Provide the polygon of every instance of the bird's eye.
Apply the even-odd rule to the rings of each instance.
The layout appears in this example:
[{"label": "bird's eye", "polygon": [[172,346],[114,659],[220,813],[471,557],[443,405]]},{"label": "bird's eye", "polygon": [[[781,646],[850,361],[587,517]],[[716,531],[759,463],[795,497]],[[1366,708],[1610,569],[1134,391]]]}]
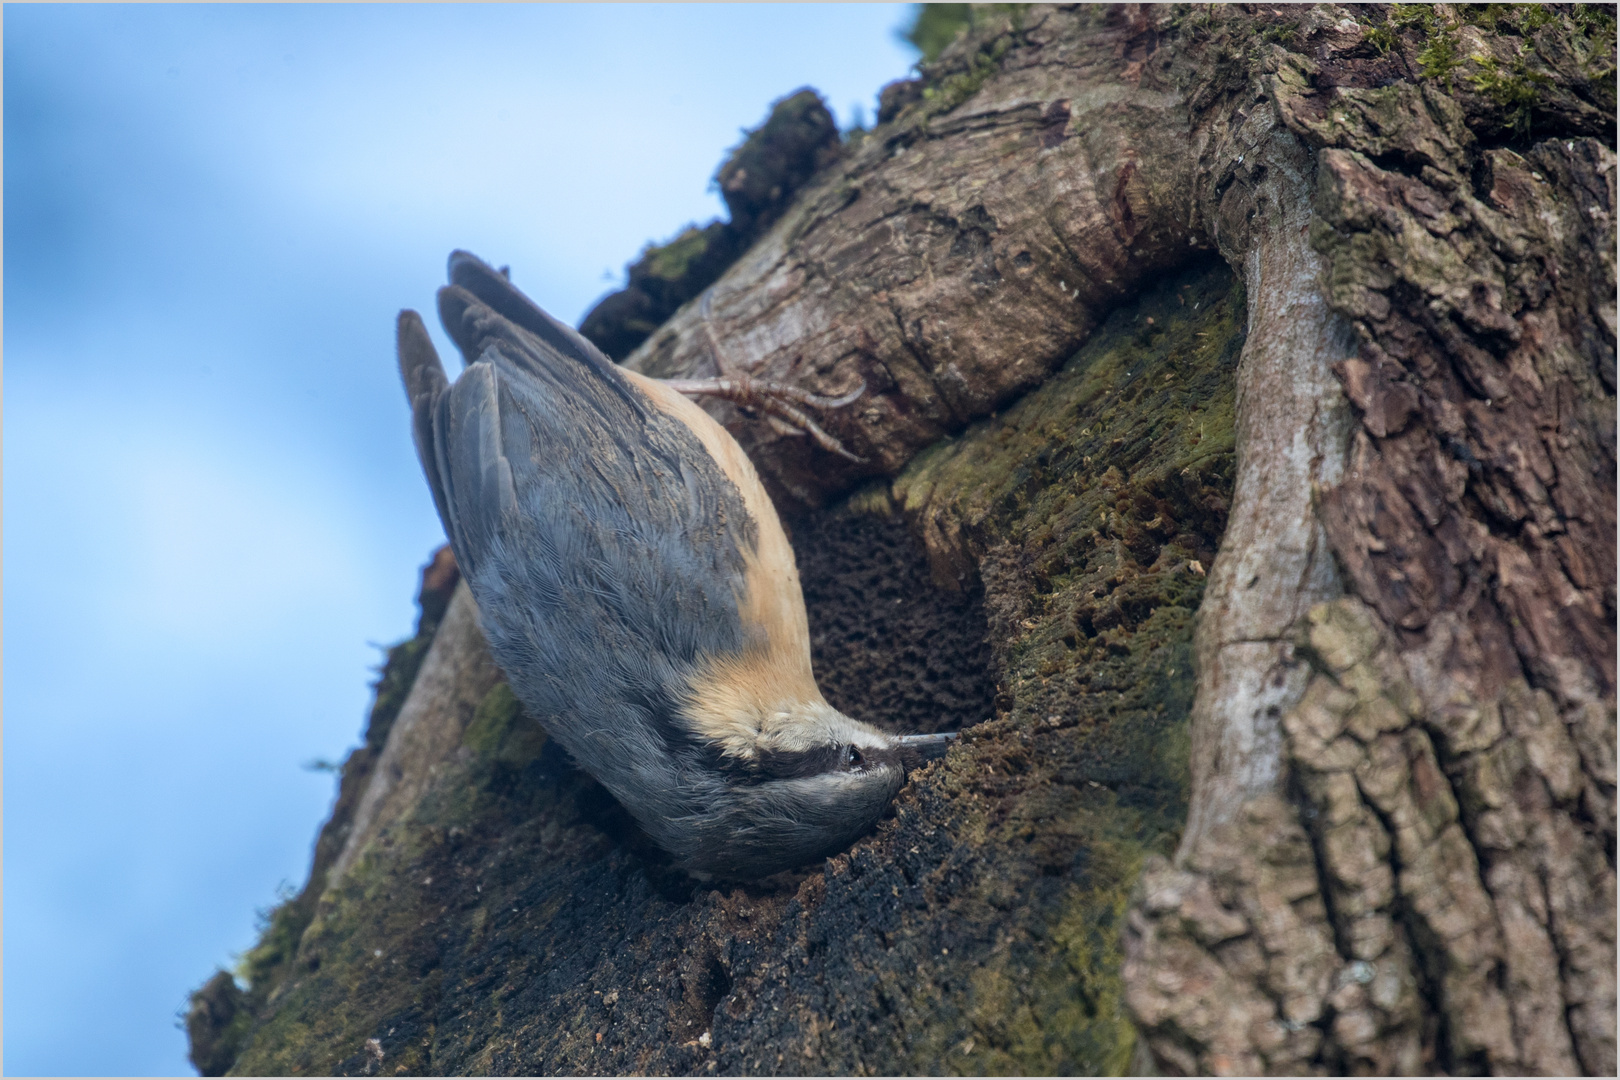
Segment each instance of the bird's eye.
[{"label": "bird's eye", "polygon": [[845,747],[844,758],[844,763],[847,768],[855,769],[861,767],[864,761],[863,756],[858,748],[853,745]]}]

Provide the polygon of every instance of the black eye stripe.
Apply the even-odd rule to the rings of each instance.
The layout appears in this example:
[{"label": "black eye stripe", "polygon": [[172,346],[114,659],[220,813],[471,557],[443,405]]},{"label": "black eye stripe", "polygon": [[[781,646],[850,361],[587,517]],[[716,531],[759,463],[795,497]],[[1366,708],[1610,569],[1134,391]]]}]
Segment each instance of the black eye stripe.
[{"label": "black eye stripe", "polygon": [[867,771],[887,765],[903,766],[901,754],[891,749],[837,744],[796,751],[761,751],[754,759],[739,759],[715,755],[713,764],[722,771],[742,782],[758,782],[802,778],[835,772],[856,772]]},{"label": "black eye stripe", "polygon": [[764,751],[759,754],[756,765],[759,772],[776,779],[783,779],[812,776],[835,770],[839,767],[844,748],[837,746],[824,746],[800,751]]}]

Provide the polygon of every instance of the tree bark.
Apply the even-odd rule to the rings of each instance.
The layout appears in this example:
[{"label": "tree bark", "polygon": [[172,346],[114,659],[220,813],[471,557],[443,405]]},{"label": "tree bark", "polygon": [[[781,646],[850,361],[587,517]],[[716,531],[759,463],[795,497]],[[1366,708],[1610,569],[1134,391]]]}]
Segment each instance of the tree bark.
[{"label": "tree bark", "polygon": [[[1615,1071],[1615,398],[1613,17],[1578,8],[1030,7],[987,20],[944,52],[896,115],[854,147],[713,287],[708,329],[699,303],[681,309],[626,362],[654,376],[708,376],[719,363],[828,395],[866,385],[856,405],[817,418],[865,462],[854,465],[725,404],[712,407],[749,451],[795,529],[824,685],[855,696],[874,670],[909,671],[879,694],[900,725],[971,713],[983,657],[964,628],[987,627],[994,698],[946,763],[917,774],[878,833],[820,867],[749,889],[700,887],[672,873],[589,783],[529,742],[462,606],[453,606],[371,777],[328,887],[286,970],[253,991],[254,1028],[235,1070],[825,1072],[1112,1072],[1135,1066],[1190,1073]],[[396,948],[414,979],[367,957]],[[931,606],[908,622],[882,613],[914,600]],[[904,636],[932,620],[958,636]]]},{"label": "tree bark", "polygon": [[[1244,718],[1217,717],[1209,640],[1228,613],[1205,601],[1195,745],[1237,741],[1261,761],[1212,753],[1194,777],[1193,808],[1176,866],[1150,868],[1134,921],[1126,977],[1131,1001],[1162,1064],[1190,1071],[1613,1072],[1614,1062],[1614,640],[1613,158],[1611,141],[1555,136],[1513,149],[1479,145],[1484,117],[1428,83],[1361,88],[1329,24],[1310,60],[1284,59],[1256,102],[1315,153],[1315,194],[1295,200],[1326,266],[1309,277],[1334,316],[1354,327],[1356,343],[1333,366],[1359,418],[1348,462],[1327,446],[1314,523],[1343,570],[1348,596],[1292,621],[1302,654],[1270,683],[1282,738],[1251,737]],[[1240,434],[1235,526],[1255,445]],[[1216,567],[1252,558],[1230,529]],[[1269,771],[1274,781],[1231,794],[1244,778]],[[1500,55],[1512,44],[1481,37],[1477,44]],[[1264,473],[1287,460],[1271,452]]]},{"label": "tree bark", "polygon": [[[892,134],[717,287],[720,325],[766,376],[868,384],[859,420],[836,429],[883,469],[1039,378],[1115,299],[1186,250],[1212,241],[1249,286],[1249,337],[1237,374],[1237,476],[1231,519],[1199,615],[1191,806],[1175,865],[1149,869],[1128,937],[1127,997],[1161,1066],[1189,1071],[1614,1071],[1614,175],[1612,102],[1592,79],[1612,76],[1612,36],[1594,39],[1568,10],[1540,26],[1471,25],[1462,10],[1440,7],[1380,49],[1367,41],[1384,12],[1121,9],[1066,42],[1060,13],[1033,12],[1019,40],[1038,63],[1013,62],[919,145]],[[1065,119],[1042,148],[1082,131],[1081,146],[1042,158],[1029,185],[1006,184],[1007,139],[992,141],[1020,113]],[[700,368],[689,310],[631,362],[663,374]],[[1543,93],[1515,138],[1486,77],[1517,62]],[[1473,57],[1475,95],[1414,73],[1436,41]],[[751,444],[784,489],[809,502],[821,493],[802,457]],[[1062,91],[1042,83],[1067,44],[1091,51],[1070,61]]]}]

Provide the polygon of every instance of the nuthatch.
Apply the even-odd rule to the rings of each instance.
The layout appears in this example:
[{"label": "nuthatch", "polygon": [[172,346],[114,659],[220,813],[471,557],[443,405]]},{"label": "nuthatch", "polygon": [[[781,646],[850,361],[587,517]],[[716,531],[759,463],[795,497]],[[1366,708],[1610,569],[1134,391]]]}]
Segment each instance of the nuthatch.
[{"label": "nuthatch", "polygon": [[648,834],[684,867],[703,876],[758,877],[834,853],[871,828],[903,784],[907,767],[944,753],[949,734],[897,737],[844,715],[825,702],[812,673],[807,616],[791,547],[766,492],[742,449],[720,425],[672,386],[617,366],[572,329],[548,316],[490,266],[462,251],[450,256],[450,285],[437,294],[440,318],[468,365],[451,385],[419,316],[407,309],[398,320],[399,361],[412,411],[416,444],[438,511],[475,600],[493,655],[529,714],[624,805]]}]

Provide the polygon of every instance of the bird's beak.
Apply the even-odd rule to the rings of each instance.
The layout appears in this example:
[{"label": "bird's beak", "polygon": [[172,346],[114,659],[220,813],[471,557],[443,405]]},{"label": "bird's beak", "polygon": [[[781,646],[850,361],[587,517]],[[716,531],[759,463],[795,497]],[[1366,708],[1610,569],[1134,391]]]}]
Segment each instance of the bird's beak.
[{"label": "bird's beak", "polygon": [[896,746],[902,753],[903,759],[920,763],[943,757],[949,747],[958,737],[956,732],[914,735],[897,737],[894,741]]}]

